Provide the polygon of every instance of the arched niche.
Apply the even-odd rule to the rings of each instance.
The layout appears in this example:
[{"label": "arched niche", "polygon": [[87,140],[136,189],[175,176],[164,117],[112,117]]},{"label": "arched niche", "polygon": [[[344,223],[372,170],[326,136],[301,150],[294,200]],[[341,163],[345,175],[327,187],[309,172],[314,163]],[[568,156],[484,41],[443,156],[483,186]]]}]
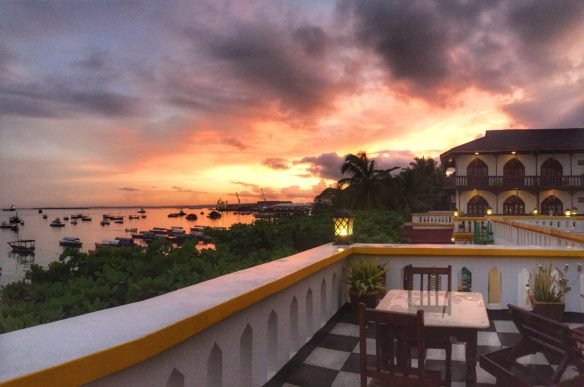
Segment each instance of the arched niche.
[{"label": "arched niche", "polygon": [[208,359],[207,366],[207,385],[213,387],[221,387],[223,384],[223,374],[222,359],[223,361],[222,351],[219,346],[215,343],[212,349]]},{"label": "arched niche", "polygon": [[278,359],[278,317],[276,313],[272,310],[269,316],[267,326],[267,352],[268,374],[268,379],[270,379],[275,373],[279,364]]},{"label": "arched niche", "polygon": [[489,206],[488,202],[480,195],[475,195],[468,201],[467,206],[467,215],[472,216],[485,216],[487,209]]},{"label": "arched niche", "polygon": [[240,369],[239,367],[240,385],[243,387],[252,385],[252,365],[253,343],[253,331],[249,324],[247,324],[241,336],[240,341]]},{"label": "arched niche", "polygon": [[185,379],[183,374],[175,368],[172,371],[166,384],[166,387],[184,387],[185,382],[184,379]]},{"label": "arched niche", "polygon": [[525,204],[523,200],[517,195],[510,195],[503,203],[503,214],[508,215],[525,215]]}]

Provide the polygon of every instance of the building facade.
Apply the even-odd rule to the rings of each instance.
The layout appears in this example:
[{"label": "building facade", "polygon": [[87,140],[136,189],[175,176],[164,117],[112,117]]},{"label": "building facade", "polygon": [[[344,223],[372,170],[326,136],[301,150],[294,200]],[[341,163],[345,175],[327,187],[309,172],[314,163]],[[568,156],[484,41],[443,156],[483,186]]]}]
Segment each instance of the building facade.
[{"label": "building facade", "polygon": [[440,156],[448,175],[445,187],[450,197],[451,209],[457,209],[461,215],[472,216],[484,216],[489,208],[493,214],[510,215],[539,214],[546,215],[563,215],[568,211],[580,214],[584,213],[584,128],[572,129],[493,130],[486,132],[485,136],[451,149]]}]

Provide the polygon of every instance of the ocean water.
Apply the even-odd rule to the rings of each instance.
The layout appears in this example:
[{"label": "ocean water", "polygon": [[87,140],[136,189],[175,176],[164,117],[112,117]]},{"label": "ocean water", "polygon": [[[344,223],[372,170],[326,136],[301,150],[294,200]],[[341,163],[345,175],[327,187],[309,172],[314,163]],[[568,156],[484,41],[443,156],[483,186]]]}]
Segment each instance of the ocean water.
[{"label": "ocean water", "polygon": [[[2,269],[0,277],[0,286],[23,279],[32,262],[46,267],[50,262],[57,260],[65,248],[58,245],[63,236],[80,238],[83,244],[81,251],[94,250],[96,242],[117,237],[132,237],[126,229],[135,228],[139,231],[146,231],[156,227],[182,226],[188,234],[190,228],[196,225],[216,227],[229,227],[233,224],[240,223],[248,224],[254,221],[253,215],[237,215],[231,212],[224,212],[220,219],[212,219],[205,217],[210,210],[206,208],[200,209],[183,209],[187,214],[194,213],[199,218],[195,221],[188,221],[185,217],[169,218],[167,214],[179,212],[177,208],[146,208],[146,218],[142,219],[129,220],[127,215],[137,215],[138,208],[92,208],[79,210],[63,209],[55,209],[43,210],[43,214],[47,214],[47,219],[43,219],[36,209],[26,209],[17,211],[19,217],[23,218],[25,224],[19,227],[19,234],[7,229],[0,229],[0,265]],[[22,256],[13,253],[7,242],[18,239],[36,239],[36,250],[34,255]],[[77,225],[70,224],[71,220],[65,221],[66,227],[49,227],[50,222],[58,216],[63,222],[63,217],[79,213],[92,217],[92,221],[85,222],[78,219]],[[103,214],[124,216],[124,224],[116,224],[111,222],[109,226],[100,226]],[[0,221],[7,221],[15,212],[4,212],[0,213]]]}]

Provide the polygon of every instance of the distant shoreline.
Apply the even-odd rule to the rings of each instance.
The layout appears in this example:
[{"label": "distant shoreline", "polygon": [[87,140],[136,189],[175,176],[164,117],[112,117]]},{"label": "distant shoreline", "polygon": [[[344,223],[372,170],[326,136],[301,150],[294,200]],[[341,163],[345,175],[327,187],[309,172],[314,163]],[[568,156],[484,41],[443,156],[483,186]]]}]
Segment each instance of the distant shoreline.
[{"label": "distant shoreline", "polygon": [[146,206],[137,205],[117,206],[96,206],[68,207],[28,207],[16,208],[16,211],[21,210],[40,210],[38,209],[47,210],[77,210],[100,209],[113,208],[117,209],[154,208],[190,208],[194,209],[209,208],[213,208],[217,205],[211,204],[202,204],[200,205],[175,205],[153,206],[154,205]]}]

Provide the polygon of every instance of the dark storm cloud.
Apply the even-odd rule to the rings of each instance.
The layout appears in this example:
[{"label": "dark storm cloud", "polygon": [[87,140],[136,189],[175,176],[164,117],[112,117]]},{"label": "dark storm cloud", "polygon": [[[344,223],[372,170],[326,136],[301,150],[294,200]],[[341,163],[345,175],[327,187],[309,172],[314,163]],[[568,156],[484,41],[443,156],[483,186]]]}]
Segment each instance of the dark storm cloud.
[{"label": "dark storm cloud", "polygon": [[337,85],[335,80],[325,68],[328,64],[323,60],[325,35],[319,27],[300,27],[291,33],[261,22],[252,25],[237,25],[232,32],[217,34],[209,34],[205,39],[204,44],[208,53],[226,66],[227,70],[244,83],[248,89],[255,91],[256,95],[263,100],[277,99],[283,112],[308,113],[328,107]]},{"label": "dark storm cloud", "polygon": [[307,170],[314,176],[320,177],[326,179],[337,180],[342,177],[341,168],[344,161],[344,156],[340,156],[334,152],[324,153],[318,156],[305,157],[300,160],[295,162],[295,164],[308,164]]},{"label": "dark storm cloud", "polygon": [[577,0],[532,1],[522,0],[513,2],[511,11],[509,15],[509,26],[518,33],[526,47],[540,46],[552,43],[564,37],[566,33],[572,31],[574,27],[582,25],[584,18],[584,2]]},{"label": "dark storm cloud", "polygon": [[285,170],[290,169],[290,167],[287,160],[280,158],[266,158],[263,162],[262,164],[269,167],[270,168],[278,170]]},{"label": "dark storm cloud", "polygon": [[17,84],[0,86],[0,115],[12,115],[28,117],[44,117],[49,118],[64,117],[87,114],[108,117],[117,117],[134,116],[140,113],[141,109],[138,98],[98,89],[77,90],[71,89],[69,85],[60,82],[49,85],[47,80],[44,87],[33,84]]}]

